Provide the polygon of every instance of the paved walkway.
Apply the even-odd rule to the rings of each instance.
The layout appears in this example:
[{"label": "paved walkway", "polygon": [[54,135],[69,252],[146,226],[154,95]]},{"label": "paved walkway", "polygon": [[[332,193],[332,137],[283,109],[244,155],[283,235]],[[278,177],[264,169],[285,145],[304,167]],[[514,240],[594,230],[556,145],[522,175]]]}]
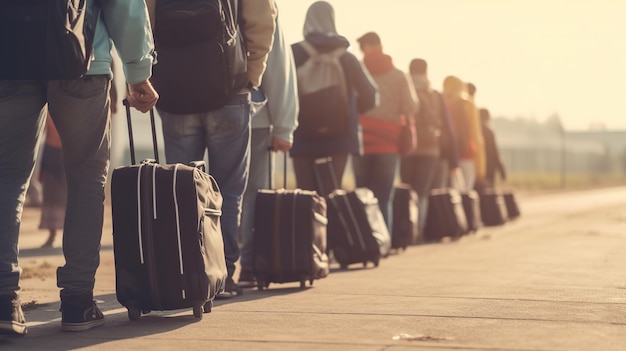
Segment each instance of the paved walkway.
[{"label": "paved walkway", "polygon": [[0,350],[256,350],[533,350],[625,350],[626,345],[626,192],[625,188],[525,197],[520,199],[523,218],[499,228],[486,228],[457,242],[411,247],[405,252],[381,261],[381,267],[332,272],[328,278],[316,282],[312,288],[300,290],[297,284],[273,285],[266,291],[249,290],[240,298],[216,303],[216,307],[200,321],[193,318],[190,311],[154,312],[130,323],[124,308],[115,299],[110,221],[106,223],[101,267],[97,275],[96,297],[106,316],[106,326],[82,333],[61,333],[58,293],[55,283],[55,267],[63,262],[60,249],[39,250],[47,235],[37,230],[38,209],[27,209],[21,245],[22,265],[26,268],[22,294],[30,327],[28,336],[20,338],[0,338]]}]

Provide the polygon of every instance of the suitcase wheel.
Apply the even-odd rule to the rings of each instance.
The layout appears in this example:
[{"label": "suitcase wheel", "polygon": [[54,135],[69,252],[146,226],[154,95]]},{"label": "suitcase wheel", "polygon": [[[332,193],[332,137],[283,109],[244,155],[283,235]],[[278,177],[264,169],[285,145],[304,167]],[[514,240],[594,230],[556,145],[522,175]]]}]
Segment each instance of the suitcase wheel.
[{"label": "suitcase wheel", "polygon": [[367,261],[364,261],[363,263],[363,267],[366,268],[367,266]]},{"label": "suitcase wheel", "polygon": [[193,307],[193,316],[200,319],[202,318],[204,310],[204,303],[200,303],[202,304],[198,304]]},{"label": "suitcase wheel", "polygon": [[348,268],[348,265],[346,264],[341,264],[340,267],[340,269],[345,270],[349,269]]},{"label": "suitcase wheel", "polygon": [[379,259],[377,259],[373,262],[375,267],[378,267],[379,265]]},{"label": "suitcase wheel", "polygon": [[304,289],[306,286],[306,279],[305,281],[304,279],[300,281],[300,289]]},{"label": "suitcase wheel", "polygon": [[135,321],[140,319],[142,312],[138,307],[132,306],[128,306],[127,308],[128,312],[128,316],[131,321]]},{"label": "suitcase wheel", "polygon": [[313,285],[314,281],[314,279],[310,279],[309,282],[311,286]]},{"label": "suitcase wheel", "polygon": [[213,302],[212,300],[206,302],[203,307],[203,311],[204,313],[208,313],[212,312]]}]

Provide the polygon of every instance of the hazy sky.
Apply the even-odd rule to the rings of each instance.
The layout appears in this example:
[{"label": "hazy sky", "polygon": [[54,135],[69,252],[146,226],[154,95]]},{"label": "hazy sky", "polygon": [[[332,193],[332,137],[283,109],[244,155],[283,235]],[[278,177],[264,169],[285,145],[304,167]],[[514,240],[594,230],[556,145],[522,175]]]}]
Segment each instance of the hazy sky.
[{"label": "hazy sky", "polygon": [[[493,115],[511,117],[533,117],[540,121],[557,112],[568,129],[587,129],[591,123],[604,123],[608,129],[626,129],[626,0],[384,0],[328,0],[335,7],[338,31],[352,42],[366,31],[377,31],[381,37],[385,51],[392,56],[397,67],[406,71],[411,58],[420,57],[429,61],[430,75],[433,86],[439,89],[445,76],[452,74],[478,85],[477,104],[490,109]],[[277,0],[281,15],[281,23],[288,41],[292,43],[302,40],[302,27],[307,9],[315,0]],[[361,59],[358,47],[352,47],[353,52]]]}]

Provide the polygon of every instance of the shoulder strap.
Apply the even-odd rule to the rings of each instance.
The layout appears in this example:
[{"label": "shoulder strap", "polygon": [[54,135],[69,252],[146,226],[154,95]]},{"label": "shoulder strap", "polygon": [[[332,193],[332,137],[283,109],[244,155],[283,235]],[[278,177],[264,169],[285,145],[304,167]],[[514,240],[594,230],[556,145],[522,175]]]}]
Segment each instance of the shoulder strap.
[{"label": "shoulder strap", "polygon": [[305,51],[306,51],[309,56],[314,56],[318,54],[318,52],[314,46],[307,41],[305,40],[300,43],[300,44]]}]

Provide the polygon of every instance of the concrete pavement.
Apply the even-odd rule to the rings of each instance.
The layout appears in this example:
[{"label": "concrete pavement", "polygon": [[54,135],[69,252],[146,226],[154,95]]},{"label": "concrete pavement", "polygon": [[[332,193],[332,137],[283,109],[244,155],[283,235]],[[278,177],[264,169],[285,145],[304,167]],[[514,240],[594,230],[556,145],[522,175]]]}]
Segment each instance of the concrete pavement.
[{"label": "concrete pavement", "polygon": [[21,240],[21,264],[25,269],[22,296],[30,329],[26,337],[0,338],[0,350],[246,350],[508,350],[626,350],[626,187],[611,189],[520,197],[522,218],[503,227],[482,229],[476,234],[451,243],[416,246],[382,261],[379,268],[334,270],[328,278],[316,281],[313,287],[300,290],[297,284],[271,285],[268,291],[249,290],[240,298],[216,302],[216,307],[200,321],[193,318],[190,310],[150,313],[134,323],[128,320],[125,309],[116,301],[109,214],[105,226],[101,267],[98,272],[95,295],[106,316],[106,326],[82,333],[61,333],[58,292],[55,283],[55,267],[63,263],[60,249],[37,249],[45,241],[46,233],[37,230],[38,209],[26,209]]}]

